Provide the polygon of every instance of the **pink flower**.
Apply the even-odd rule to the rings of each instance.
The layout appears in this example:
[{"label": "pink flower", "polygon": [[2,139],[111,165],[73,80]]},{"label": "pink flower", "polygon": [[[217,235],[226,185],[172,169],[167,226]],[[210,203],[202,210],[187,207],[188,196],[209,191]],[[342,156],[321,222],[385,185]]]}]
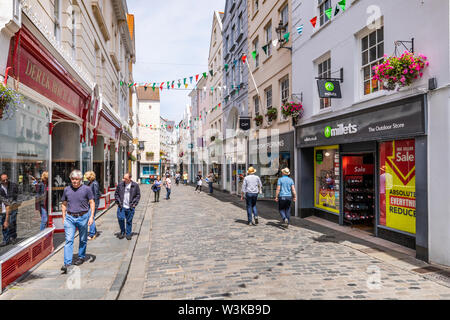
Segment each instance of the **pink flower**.
[{"label": "pink flower", "polygon": [[420,73],[420,77],[423,77],[423,73]]},{"label": "pink flower", "polygon": [[408,70],[406,68],[403,72],[403,74],[407,74],[408,72]]}]

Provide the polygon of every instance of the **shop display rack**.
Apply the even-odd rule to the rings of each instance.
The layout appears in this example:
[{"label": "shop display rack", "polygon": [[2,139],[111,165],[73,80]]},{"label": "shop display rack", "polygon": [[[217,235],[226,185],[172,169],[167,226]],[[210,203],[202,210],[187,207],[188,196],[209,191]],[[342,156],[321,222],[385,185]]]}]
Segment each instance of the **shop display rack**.
[{"label": "shop display rack", "polygon": [[352,225],[355,224],[366,224],[370,225],[373,224],[374,214],[374,196],[373,175],[348,175],[344,177],[344,220]]}]

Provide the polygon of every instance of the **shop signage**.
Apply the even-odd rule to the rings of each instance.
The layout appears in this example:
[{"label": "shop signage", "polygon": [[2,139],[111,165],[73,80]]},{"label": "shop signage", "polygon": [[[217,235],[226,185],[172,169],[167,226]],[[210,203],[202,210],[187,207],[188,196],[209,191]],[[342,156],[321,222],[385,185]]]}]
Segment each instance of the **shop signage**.
[{"label": "shop signage", "polygon": [[339,81],[336,81],[324,79],[321,79],[317,80],[319,95],[320,98],[341,98],[341,92],[340,85]]},{"label": "shop signage", "polygon": [[372,165],[353,165],[349,164],[344,167],[344,175],[372,175],[374,172],[374,166]]},{"label": "shop signage", "polygon": [[251,121],[251,119],[249,118],[240,118],[239,121],[239,125],[240,129],[245,131],[250,129]]},{"label": "shop signage", "polygon": [[323,162],[323,150],[317,150],[316,153],[316,161],[319,165],[320,164]]},{"label": "shop signage", "polygon": [[342,116],[338,118],[302,126],[297,128],[297,145],[301,147],[326,145],[385,139],[390,138],[394,139],[400,136],[412,136],[425,134],[425,116],[424,95],[385,106],[380,106]]}]

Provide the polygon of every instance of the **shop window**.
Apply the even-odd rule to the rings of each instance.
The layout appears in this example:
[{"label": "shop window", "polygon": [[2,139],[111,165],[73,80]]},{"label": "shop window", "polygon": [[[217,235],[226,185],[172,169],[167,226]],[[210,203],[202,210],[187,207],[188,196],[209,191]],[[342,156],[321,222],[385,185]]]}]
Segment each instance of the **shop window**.
[{"label": "shop window", "polygon": [[339,213],[339,190],[340,164],[338,146],[331,146],[329,147],[321,147],[315,148],[314,155],[314,169],[315,173],[314,190],[315,207],[335,213]]},{"label": "shop window", "polygon": [[71,123],[60,123],[55,125],[52,135],[52,173],[53,177],[52,194],[52,207],[54,212],[61,212],[61,198],[65,187],[71,184],[69,176],[73,170],[80,170],[80,128],[77,124]]},{"label": "shop window", "polygon": [[116,166],[115,156],[116,152],[115,151],[115,143],[113,142],[114,143],[110,143],[110,152],[109,171],[109,176],[110,174],[109,182],[109,186],[110,188],[114,188],[116,186],[117,182],[115,179],[115,164]]},{"label": "shop window", "polygon": [[107,159],[105,159],[105,154],[104,139],[102,136],[98,136],[97,139],[97,143],[93,148],[93,171],[94,171],[96,175],[96,179],[99,184],[100,187],[100,191],[103,195],[104,192],[105,170],[105,161],[107,161]]},{"label": "shop window", "polygon": [[374,31],[367,35],[361,39],[361,50],[362,58],[361,63],[363,83],[363,88],[364,96],[380,90],[380,84],[378,80],[373,80],[374,72],[373,68],[381,62],[382,62],[384,54],[384,28],[382,27]]},{"label": "shop window", "polygon": [[379,225],[414,234],[416,233],[416,196],[415,173],[415,139],[398,140],[380,143],[379,148],[379,175],[380,206]]},{"label": "shop window", "polygon": [[[45,108],[30,100],[26,99],[14,112],[4,115],[0,122],[0,174],[5,173],[4,180],[7,178],[10,189],[8,200],[11,206],[11,218],[14,214],[13,221],[10,221],[11,238],[16,240],[16,243],[26,239],[40,232],[40,215],[36,209],[35,204],[37,197],[37,185],[43,173],[49,169],[49,135],[44,133],[39,126],[28,127],[31,122],[49,124],[49,117]],[[15,244],[11,244],[0,248],[0,256],[12,248]],[[31,130],[31,138],[27,137],[25,128]],[[0,231],[0,242],[4,241],[4,233]],[[0,205],[0,213],[7,209]]]}]

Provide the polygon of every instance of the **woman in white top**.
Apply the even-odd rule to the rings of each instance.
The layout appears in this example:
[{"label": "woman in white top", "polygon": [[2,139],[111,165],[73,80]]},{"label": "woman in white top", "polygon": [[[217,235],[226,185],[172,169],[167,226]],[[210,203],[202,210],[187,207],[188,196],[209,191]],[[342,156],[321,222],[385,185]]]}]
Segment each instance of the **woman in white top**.
[{"label": "woman in white top", "polygon": [[171,182],[170,175],[167,175],[165,181],[165,186],[167,193],[166,198],[164,199],[168,200],[170,199],[171,189]]}]

